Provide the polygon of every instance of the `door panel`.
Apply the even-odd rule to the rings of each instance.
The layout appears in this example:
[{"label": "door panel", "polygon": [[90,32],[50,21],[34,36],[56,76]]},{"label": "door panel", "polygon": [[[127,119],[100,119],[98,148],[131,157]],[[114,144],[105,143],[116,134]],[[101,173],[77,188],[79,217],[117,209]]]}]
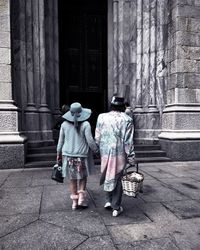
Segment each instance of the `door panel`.
[{"label": "door panel", "polygon": [[61,105],[64,103],[71,104],[72,102],[79,101],[84,106],[90,108],[94,111],[93,117],[94,123],[98,113],[106,111],[107,95],[107,0],[73,0],[71,3],[65,0],[59,0],[59,27],[60,49],[60,81],[61,83],[60,94]]}]

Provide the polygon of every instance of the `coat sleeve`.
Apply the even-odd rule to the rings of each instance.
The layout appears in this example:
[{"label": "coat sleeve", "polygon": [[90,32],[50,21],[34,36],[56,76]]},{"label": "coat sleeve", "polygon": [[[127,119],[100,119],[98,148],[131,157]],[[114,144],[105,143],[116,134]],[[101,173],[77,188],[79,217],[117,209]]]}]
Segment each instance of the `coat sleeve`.
[{"label": "coat sleeve", "polygon": [[88,122],[85,128],[85,137],[88,144],[91,150],[96,153],[97,151],[98,153],[98,148],[97,144],[96,144],[94,139],[92,135],[90,123]]},{"label": "coat sleeve", "polygon": [[124,139],[124,145],[126,154],[129,159],[129,157],[133,158],[135,157],[134,146],[134,126],[132,121],[128,122],[128,123],[126,127]]},{"label": "coat sleeve", "polygon": [[57,153],[61,153],[63,144],[64,144],[64,140],[65,136],[64,133],[64,129],[62,125],[61,126],[59,136],[59,138],[57,146]]},{"label": "coat sleeve", "polygon": [[95,134],[95,140],[98,146],[100,143],[100,137],[101,133],[100,126],[100,116],[98,116],[96,125]]}]

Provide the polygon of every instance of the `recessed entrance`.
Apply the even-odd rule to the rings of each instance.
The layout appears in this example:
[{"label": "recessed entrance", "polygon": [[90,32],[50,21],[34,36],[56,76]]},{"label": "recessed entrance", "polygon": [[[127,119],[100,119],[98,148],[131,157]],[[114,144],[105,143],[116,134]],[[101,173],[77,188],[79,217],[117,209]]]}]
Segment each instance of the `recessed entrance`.
[{"label": "recessed entrance", "polygon": [[74,1],[59,0],[59,21],[60,61],[60,104],[70,104],[76,101],[80,102],[85,107],[91,108],[93,112],[93,115],[91,119],[92,126],[95,126],[97,115],[106,110],[107,102],[107,0],[72,0]]}]

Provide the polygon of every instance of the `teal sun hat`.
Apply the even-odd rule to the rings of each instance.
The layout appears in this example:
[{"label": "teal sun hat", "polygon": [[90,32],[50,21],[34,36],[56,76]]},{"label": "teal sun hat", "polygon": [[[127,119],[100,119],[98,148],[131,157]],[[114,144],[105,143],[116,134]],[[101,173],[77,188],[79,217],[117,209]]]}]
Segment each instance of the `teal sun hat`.
[{"label": "teal sun hat", "polygon": [[83,108],[81,104],[77,102],[70,104],[70,110],[63,115],[62,117],[68,121],[73,122],[74,122],[75,127],[76,126],[78,122],[82,122],[86,120],[90,117],[92,112],[91,109]]}]

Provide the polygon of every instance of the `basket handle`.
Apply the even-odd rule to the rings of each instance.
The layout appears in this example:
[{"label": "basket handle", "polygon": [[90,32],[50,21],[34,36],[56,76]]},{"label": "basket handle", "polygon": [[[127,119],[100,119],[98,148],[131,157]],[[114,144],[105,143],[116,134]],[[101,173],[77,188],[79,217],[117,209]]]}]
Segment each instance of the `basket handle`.
[{"label": "basket handle", "polygon": [[133,165],[130,165],[130,163],[127,167],[126,166],[124,170],[125,174],[127,174],[127,170],[132,167],[136,167],[136,171],[138,174],[138,162]]}]

